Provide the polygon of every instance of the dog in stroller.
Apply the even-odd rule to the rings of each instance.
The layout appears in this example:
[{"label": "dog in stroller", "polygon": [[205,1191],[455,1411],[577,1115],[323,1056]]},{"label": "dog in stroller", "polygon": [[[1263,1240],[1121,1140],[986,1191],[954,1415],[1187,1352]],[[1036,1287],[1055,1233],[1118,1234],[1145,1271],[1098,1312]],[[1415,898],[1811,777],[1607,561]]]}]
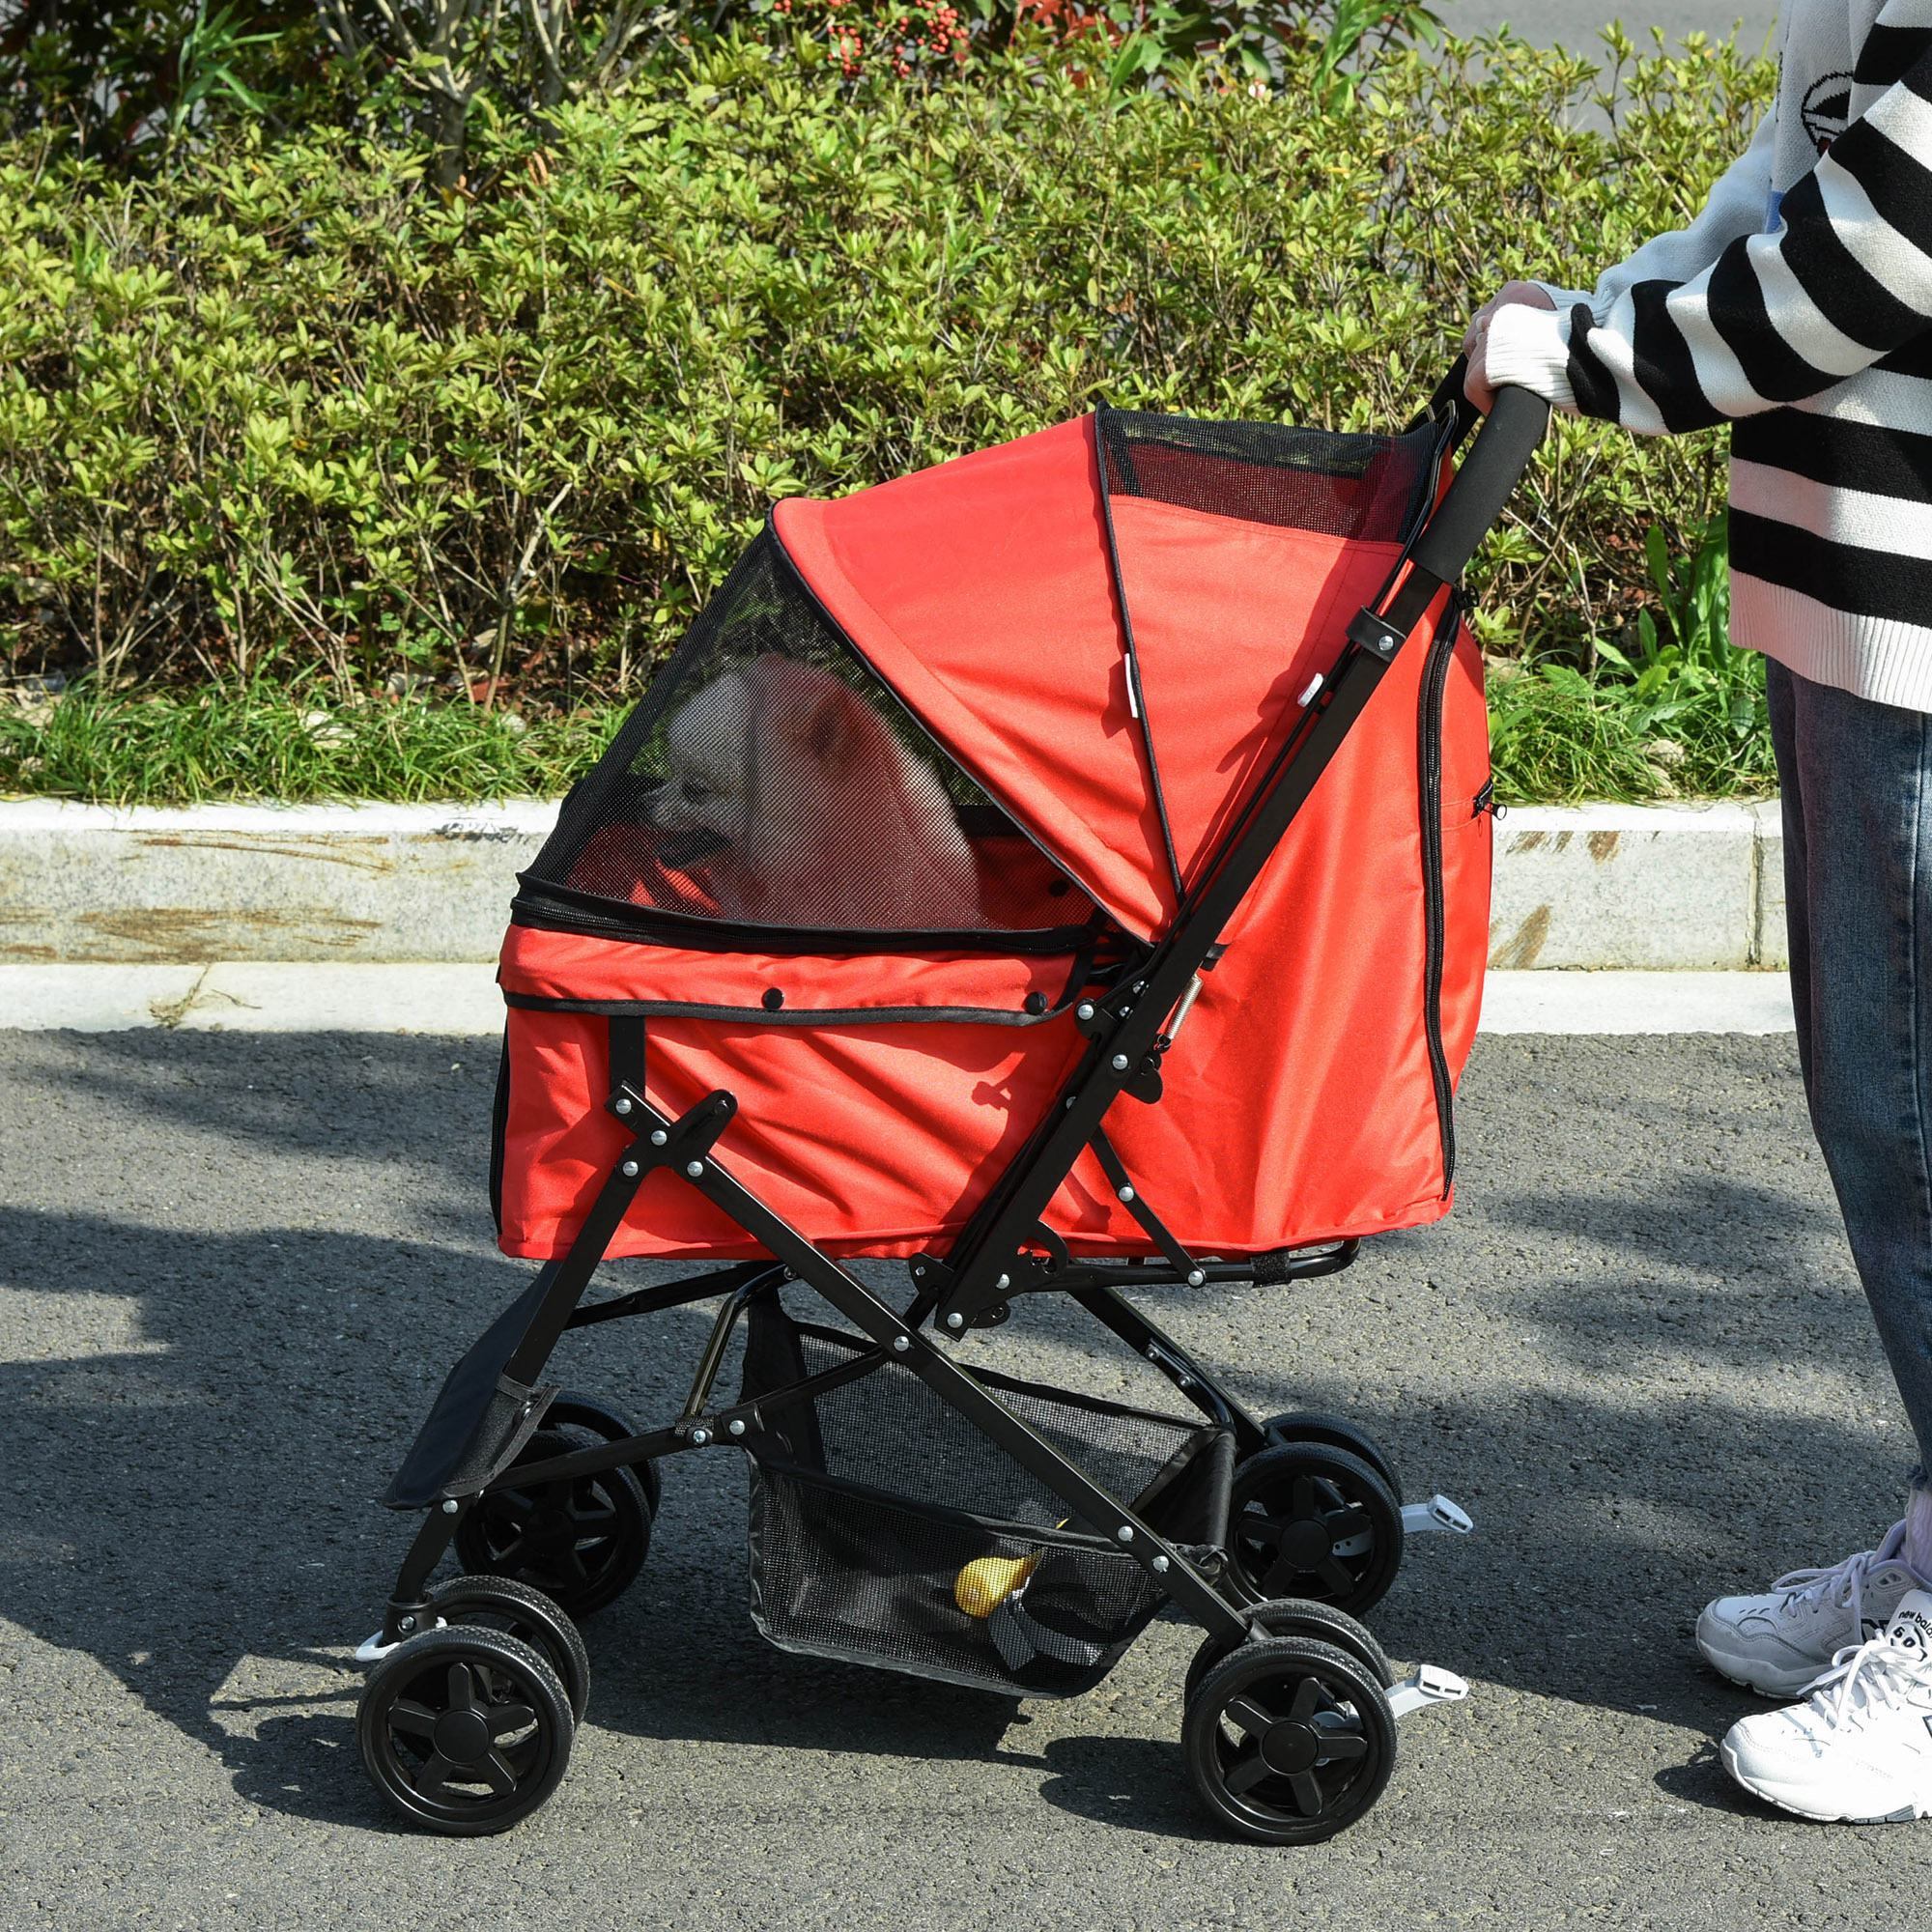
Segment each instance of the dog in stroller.
[{"label": "dog in stroller", "polygon": [[[973,851],[930,765],[895,735],[861,693],[827,669],[774,654],[724,672],[684,701],[670,719],[665,740],[666,781],[648,808],[652,824],[678,841],[671,849],[700,874],[722,919],[794,928],[943,930],[978,924],[977,871]],[[849,855],[863,845],[867,863],[854,866]],[[665,864],[679,861],[660,847]]]},{"label": "dog in stroller", "polygon": [[[1376,1235],[1439,1219],[1453,1203],[1455,1086],[1474,1037],[1487,947],[1492,814],[1481,659],[1464,622],[1460,579],[1538,446],[1547,406],[1508,389],[1475,439],[1458,370],[1401,434],[1344,434],[1108,410],[831,502],[784,501],[561,813],[514,899],[498,973],[508,1011],[490,1162],[499,1246],[539,1269],[452,1369],[384,1500],[421,1519],[374,1635],[356,1731],[372,1780],[406,1818],[456,1836],[503,1831],[540,1808],[563,1776],[590,1690],[580,1620],[613,1605],[646,1562],[664,1463],[687,1453],[749,1457],[752,1619],[775,1645],[1022,1696],[1073,1696],[1096,1686],[1163,1606],[1204,1631],[1184,1686],[1181,1747],[1199,1801],[1225,1830],[1266,1844],[1315,1843],[1359,1820],[1387,1787],[1403,1717],[1465,1695],[1462,1680],[1427,1665],[1400,1677],[1362,1618],[1393,1584],[1407,1537],[1470,1527],[1445,1496],[1406,1505],[1389,1456],[1347,1419],[1302,1410],[1261,1417],[1145,1312],[1144,1296],[1332,1277]],[[551,1377],[563,1335],[704,1301],[717,1307],[680,1411],[647,1426]],[[1037,1294],[1063,1295],[1138,1357],[1172,1399],[1139,1406],[985,1369],[961,1343]],[[692,1264],[677,1279],[591,1295],[600,1266],[632,1256]],[[904,1263],[903,1299],[867,1285],[849,1261]]]}]

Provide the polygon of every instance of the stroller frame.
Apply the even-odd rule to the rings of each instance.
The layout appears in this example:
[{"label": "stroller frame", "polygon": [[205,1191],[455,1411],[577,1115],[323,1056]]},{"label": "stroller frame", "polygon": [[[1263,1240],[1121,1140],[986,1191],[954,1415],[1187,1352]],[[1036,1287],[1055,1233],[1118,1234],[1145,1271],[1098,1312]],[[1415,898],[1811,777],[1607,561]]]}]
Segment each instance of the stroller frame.
[{"label": "stroller frame", "polygon": [[[580,1478],[706,1448],[751,1448],[763,1426],[761,1415],[899,1363],[1062,1501],[1069,1517],[1136,1561],[1161,1594],[1225,1652],[1256,1632],[1251,1595],[1231,1578],[1223,1550],[1183,1549],[998,1399],[946,1346],[971,1327],[997,1325],[1022,1293],[1063,1293],[1152,1367],[1247,1456],[1269,1445],[1268,1430],[1186,1349],[1137,1309],[1122,1291],[1217,1283],[1286,1283],[1337,1273],[1356,1259],[1356,1239],[1232,1260],[1197,1259],[1183,1248],[1128,1179],[1105,1133],[1104,1117],[1121,1095],[1158,1101],[1163,1059],[1183,1028],[1202,973],[1213,971],[1222,934],[1403,645],[1446,589],[1454,601],[1463,572],[1532,458],[1547,424],[1548,406],[1521,390],[1506,390],[1380,596],[1348,625],[1344,648],[1163,933],[1073,1016],[1088,1045],[1038,1125],[945,1255],[918,1254],[908,1262],[913,1296],[898,1310],[771,1209],[716,1156],[716,1142],[738,1111],[735,1096],[720,1090],[673,1119],[645,1096],[643,1019],[611,1016],[610,1114],[632,1131],[566,1254],[549,1262],[453,1370],[384,1502],[426,1512],[397,1574],[381,1629],[356,1654],[370,1663],[438,1622],[428,1581],[469,1512],[494,1490]],[[565,1331],[666,1311],[724,1295],[679,1413],[668,1424],[538,1461],[516,1460],[561,1390],[540,1378]],[[638,1189],[662,1171],[697,1189],[769,1255],[597,1301],[582,1299]],[[735,1332],[753,1303],[794,1281],[811,1290],[857,1329],[867,1346],[850,1361],[753,1399],[715,1404],[713,1392]],[[1041,1218],[1077,1159],[1090,1150],[1160,1260],[1075,1261]],[[1389,1694],[1393,1715],[1463,1695],[1461,1681],[1426,1669]],[[1432,406],[1451,450],[1474,422],[1460,395],[1460,366]],[[1402,1512],[1406,1529],[1466,1529],[1468,1520],[1441,1498]]]}]

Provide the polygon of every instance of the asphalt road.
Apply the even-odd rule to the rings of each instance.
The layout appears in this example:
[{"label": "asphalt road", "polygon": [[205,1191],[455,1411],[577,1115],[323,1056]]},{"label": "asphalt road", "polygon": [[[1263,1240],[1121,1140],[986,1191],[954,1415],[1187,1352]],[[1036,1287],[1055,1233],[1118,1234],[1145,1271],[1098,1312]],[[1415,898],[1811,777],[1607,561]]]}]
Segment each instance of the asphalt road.
[{"label": "asphalt road", "polygon": [[[1188,1630],[1159,1622],[1094,1696],[1025,1706],[777,1654],[754,1636],[744,1605],[742,1473],[733,1455],[684,1458],[670,1472],[650,1568],[631,1596],[590,1622],[593,1700],[567,1783],[547,1810],[504,1838],[454,1844],[392,1825],[355,1762],[350,1646],[377,1623],[404,1526],[373,1504],[448,1364],[524,1279],[488,1247],[482,1169],[494,1048],[477,1041],[153,1034],[0,1036],[0,1927],[540,1927],[1153,1928],[1666,1926],[1750,1929],[1923,1922],[1932,1911],[1932,1828],[1819,1829],[1750,1808],[1727,1784],[1708,1747],[1747,1702],[1696,1665],[1687,1633],[1704,1595],[1852,1548],[1888,1520],[1905,1444],[1796,1099],[1789,1039],[1484,1039],[1465,1087],[1462,1208],[1439,1229],[1382,1239],[1350,1275],[1294,1290],[1165,1296],[1161,1314],[1264,1408],[1307,1403],[1352,1412],[1386,1439],[1416,1495],[1439,1485],[1477,1516],[1476,1539],[1418,1544],[1377,1623],[1391,1651],[1469,1674],[1471,1702],[1408,1721],[1393,1787],[1366,1823],[1325,1849],[1274,1852],[1224,1842],[1197,1817],[1176,1745]],[[569,1338],[567,1377],[657,1418],[683,1388],[700,1320],[690,1312]],[[1132,1364],[1037,1307],[974,1350],[1095,1388],[1140,1387]]]},{"label": "asphalt road", "polygon": [[1619,5],[1616,0],[1436,0],[1436,9],[1453,32],[1473,35],[1509,23],[1520,36],[1547,44],[1592,49],[1604,23],[1617,17],[1636,37],[1656,25],[1674,40],[1693,31],[1722,36],[1736,28],[1749,41],[1762,41],[1779,11],[1774,0],[1657,0],[1643,6]]}]

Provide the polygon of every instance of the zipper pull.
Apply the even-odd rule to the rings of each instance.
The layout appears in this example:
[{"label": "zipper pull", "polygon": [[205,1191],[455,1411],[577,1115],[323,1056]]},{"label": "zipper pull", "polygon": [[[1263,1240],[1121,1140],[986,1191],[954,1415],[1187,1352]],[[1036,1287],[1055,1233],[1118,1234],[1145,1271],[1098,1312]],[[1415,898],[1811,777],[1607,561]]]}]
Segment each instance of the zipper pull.
[{"label": "zipper pull", "polygon": [[1506,815],[1507,808],[1497,803],[1494,796],[1494,782],[1492,779],[1488,781],[1475,796],[1472,802],[1472,819],[1479,818],[1488,812],[1498,822]]}]

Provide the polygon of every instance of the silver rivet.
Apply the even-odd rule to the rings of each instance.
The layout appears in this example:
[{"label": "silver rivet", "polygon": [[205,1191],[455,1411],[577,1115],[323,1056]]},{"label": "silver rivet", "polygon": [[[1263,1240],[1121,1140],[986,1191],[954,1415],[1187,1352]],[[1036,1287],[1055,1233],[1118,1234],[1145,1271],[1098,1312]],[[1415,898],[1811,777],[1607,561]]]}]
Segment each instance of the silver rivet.
[{"label": "silver rivet", "polygon": [[634,1160],[626,1160],[622,1164],[621,1173],[626,1178],[636,1178],[639,1172],[639,1164]]},{"label": "silver rivet", "polygon": [[1130,1005],[1125,1005],[1121,1008],[1119,1017],[1123,1019],[1131,1015],[1134,1008]]},{"label": "silver rivet", "polygon": [[959,1313],[955,1312],[946,1316],[946,1324],[948,1328],[956,1331],[964,1326],[964,1317]]},{"label": "silver rivet", "polygon": [[925,1273],[925,1268],[922,1265],[915,1265],[912,1270],[913,1277],[916,1279],[923,1279]]},{"label": "silver rivet", "polygon": [[619,1096],[614,1103],[614,1111],[621,1116],[628,1115],[632,1110],[632,1101],[627,1097]]},{"label": "silver rivet", "polygon": [[1136,995],[1138,995],[1145,991],[1146,982],[1135,982],[1130,990]]},{"label": "silver rivet", "polygon": [[1165,1574],[1170,1568],[1169,1559],[1164,1555],[1157,1554],[1151,1560],[1150,1567],[1156,1574]]},{"label": "silver rivet", "polygon": [[460,1507],[455,1499],[445,1499],[441,1505],[442,1513],[446,1515],[455,1515]]},{"label": "silver rivet", "polygon": [[1123,1202],[1131,1202],[1135,1197],[1135,1189],[1130,1185],[1124,1185],[1118,1189],[1118,1198]]},{"label": "silver rivet", "polygon": [[731,1420],[727,1426],[727,1433],[734,1437],[741,1437],[746,1434],[747,1426],[746,1422],[741,1418]]},{"label": "silver rivet", "polygon": [[1004,1291],[1010,1287],[1010,1276],[1004,1273],[998,1277],[995,1285],[997,1290]]},{"label": "silver rivet", "polygon": [[650,1135],[650,1142],[653,1146],[662,1147],[667,1144],[668,1136],[667,1131],[663,1129],[656,1129]]},{"label": "silver rivet", "polygon": [[908,1351],[910,1345],[908,1337],[902,1334],[894,1338],[891,1346],[895,1352],[903,1353]]},{"label": "silver rivet", "polygon": [[1203,1270],[1197,1268],[1190,1271],[1186,1277],[1186,1283],[1189,1287],[1198,1288],[1205,1284],[1206,1276]]},{"label": "silver rivet", "polygon": [[1082,1021],[1090,1021],[1094,1018],[1095,1009],[1093,1004],[1088,1002],[1083,1002],[1076,1009],[1076,1017]]},{"label": "silver rivet", "polygon": [[694,1160],[686,1164],[686,1171],[689,1176],[695,1179],[700,1177],[704,1171],[704,1163],[700,1160]]},{"label": "silver rivet", "polygon": [[410,1632],[415,1628],[416,1620],[413,1616],[406,1616],[399,1620],[399,1629]]},{"label": "silver rivet", "polygon": [[691,1439],[696,1446],[706,1446],[711,1438],[709,1431],[703,1428],[696,1428],[692,1431]]},{"label": "silver rivet", "polygon": [[1128,1524],[1123,1524],[1116,1532],[1118,1540],[1123,1545],[1132,1543],[1135,1533],[1132,1526]]},{"label": "silver rivet", "polygon": [[1130,1063],[1127,1056],[1123,1054],[1116,1054],[1112,1059],[1110,1064],[1117,1072],[1126,1070]]}]

